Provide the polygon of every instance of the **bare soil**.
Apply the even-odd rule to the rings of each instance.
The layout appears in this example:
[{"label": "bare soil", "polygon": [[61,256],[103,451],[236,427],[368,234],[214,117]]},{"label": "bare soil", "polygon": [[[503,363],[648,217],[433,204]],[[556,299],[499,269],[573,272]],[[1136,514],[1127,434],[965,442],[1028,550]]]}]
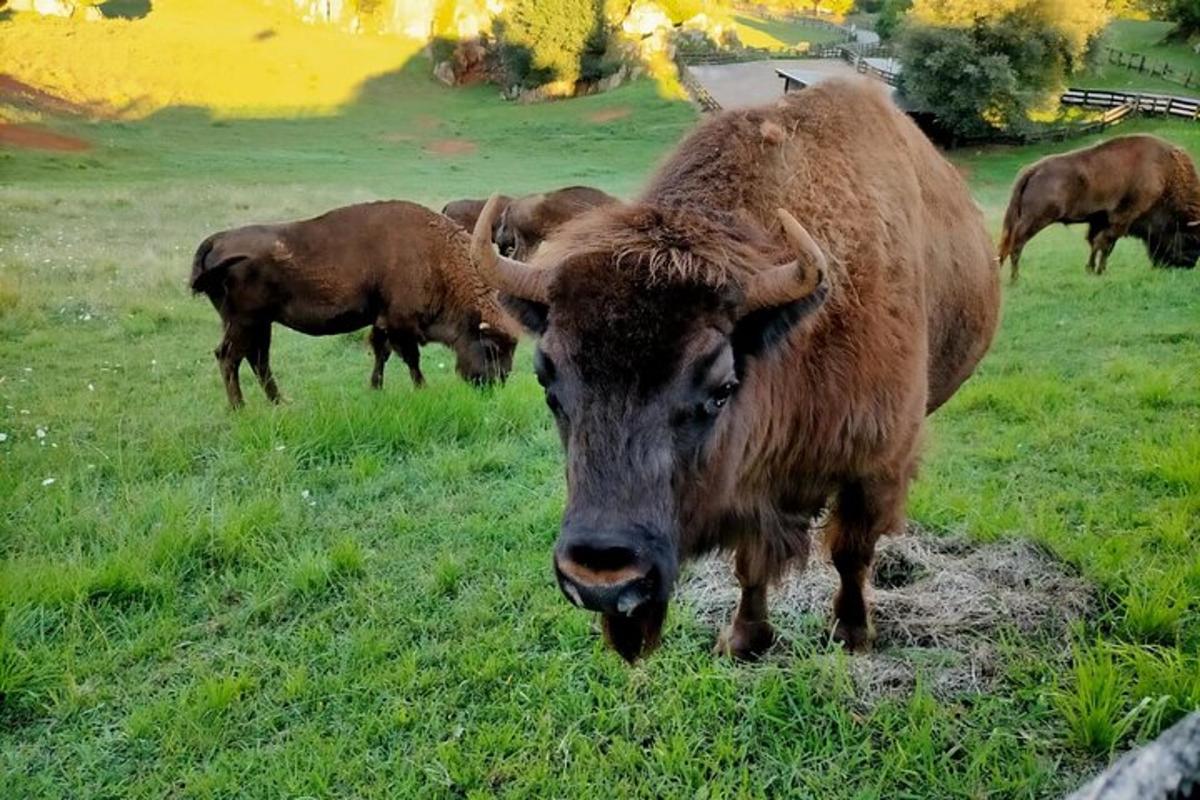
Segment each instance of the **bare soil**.
[{"label": "bare soil", "polygon": [[0,123],[0,146],[4,146],[56,152],[79,152],[91,149],[90,143],[80,138],[55,132],[35,125]]},{"label": "bare soil", "polygon": [[435,139],[426,146],[426,151],[434,154],[451,156],[473,154],[477,149],[477,144],[471,140],[458,138]]}]

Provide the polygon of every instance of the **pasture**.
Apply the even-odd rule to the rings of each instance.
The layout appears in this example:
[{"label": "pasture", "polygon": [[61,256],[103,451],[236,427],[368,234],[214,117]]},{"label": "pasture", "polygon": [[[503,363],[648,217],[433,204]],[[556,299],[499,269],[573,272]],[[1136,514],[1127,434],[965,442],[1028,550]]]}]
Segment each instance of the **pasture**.
[{"label": "pasture", "polygon": [[[985,692],[936,693],[937,651],[895,651],[916,669],[916,684],[896,693],[867,697],[855,685],[851,660],[826,642],[824,619],[780,620],[785,640],[761,665],[738,665],[711,656],[715,629],[685,602],[673,608],[662,650],[631,669],[602,647],[591,620],[564,602],[551,577],[550,552],[564,498],[559,445],[522,343],[514,375],[502,389],[478,393],[455,379],[448,350],[424,350],[428,388],[415,392],[394,360],[383,392],[366,390],[370,361],[362,336],[314,339],[277,329],[273,365],[288,404],[271,408],[246,374],[247,409],[229,413],[211,351],[221,335],[215,312],[184,288],[193,248],[206,233],[235,224],[300,217],[353,201],[398,196],[436,207],[453,198],[585,183],[628,197],[697,116],[642,81],[601,96],[533,107],[504,103],[487,87],[449,91],[429,80],[429,64],[417,57],[404,69],[370,80],[353,103],[327,116],[241,119],[170,106],[133,122],[42,118],[93,147],[83,152],[0,151],[0,702],[0,796],[7,797],[529,797],[1043,797],[1059,795],[1121,750],[1200,704],[1200,274],[1150,270],[1140,243],[1121,242],[1103,279],[1084,274],[1083,230],[1049,229],[1029,246],[996,343],[977,374],[930,423],[923,471],[910,500],[910,519],[933,536],[1036,543],[1094,588],[1087,617],[1057,637],[993,630],[996,678]],[[995,232],[1016,171],[1050,147],[955,153]],[[1152,130],[1200,154],[1200,127],[1139,121],[1119,131]]]}]

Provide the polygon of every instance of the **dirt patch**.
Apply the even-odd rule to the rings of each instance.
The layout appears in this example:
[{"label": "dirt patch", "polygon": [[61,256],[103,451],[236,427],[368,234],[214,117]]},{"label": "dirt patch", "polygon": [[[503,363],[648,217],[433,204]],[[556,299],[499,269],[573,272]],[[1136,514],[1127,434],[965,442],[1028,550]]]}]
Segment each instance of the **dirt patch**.
[{"label": "dirt patch", "polygon": [[[911,693],[919,675],[934,695],[945,698],[985,692],[993,686],[1003,669],[999,643],[1007,632],[1050,641],[1063,639],[1071,623],[1087,615],[1092,601],[1089,587],[1067,567],[1031,543],[1014,541],[979,546],[960,538],[941,538],[914,528],[904,536],[888,538],[880,543],[873,582],[874,616],[877,633],[875,651],[846,661],[860,697],[866,702]],[[785,641],[801,630],[826,625],[839,578],[816,541],[808,569],[795,572],[770,592],[771,615]],[[694,564],[680,587],[680,596],[705,623],[717,627],[726,624],[738,598],[738,588],[727,558],[713,557]]]},{"label": "dirt patch", "polygon": [[474,153],[477,149],[476,143],[470,140],[460,139],[440,139],[430,142],[425,149],[428,152],[439,155],[446,155],[450,156],[459,155],[465,155]]},{"label": "dirt patch", "polygon": [[593,112],[585,116],[586,120],[593,123],[600,124],[611,122],[630,116],[633,110],[627,106],[618,106]]},{"label": "dirt patch", "polygon": [[29,149],[59,152],[79,152],[89,150],[91,145],[83,139],[59,133],[34,125],[0,123],[0,146],[6,146]]},{"label": "dirt patch", "polygon": [[19,80],[11,75],[0,74],[0,103],[7,103],[36,110],[57,114],[92,116],[106,116],[107,114],[103,109],[74,102],[45,91]]},{"label": "dirt patch", "polygon": [[420,114],[413,119],[415,123],[420,129],[428,131],[435,129],[442,124],[441,118],[428,114]]}]

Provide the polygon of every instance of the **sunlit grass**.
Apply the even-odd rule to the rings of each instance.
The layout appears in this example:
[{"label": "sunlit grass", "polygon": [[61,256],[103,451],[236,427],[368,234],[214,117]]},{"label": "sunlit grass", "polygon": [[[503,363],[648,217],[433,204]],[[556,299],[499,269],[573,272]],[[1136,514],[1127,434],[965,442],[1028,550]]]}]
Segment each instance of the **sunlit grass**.
[{"label": "sunlit grass", "polygon": [[203,108],[221,117],[255,116],[280,117],[298,114],[330,114],[353,100],[365,81],[400,69],[424,44],[396,36],[348,34],[334,28],[303,23],[293,13],[258,0],[216,3],[205,0],[163,0],[153,3],[149,15],[134,19],[108,19],[86,22],[19,13],[0,21],[0,52],[4,53],[1,71],[61,97],[125,118],[140,118],[170,106]]}]

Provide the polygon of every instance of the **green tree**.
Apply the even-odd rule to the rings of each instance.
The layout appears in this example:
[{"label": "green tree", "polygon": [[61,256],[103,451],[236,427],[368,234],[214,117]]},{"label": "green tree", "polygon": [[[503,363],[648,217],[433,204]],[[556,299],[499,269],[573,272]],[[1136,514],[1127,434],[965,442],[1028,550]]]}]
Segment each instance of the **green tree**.
[{"label": "green tree", "polygon": [[899,31],[900,27],[912,5],[912,0],[884,0],[879,17],[875,24],[875,30],[883,40],[892,40]]},{"label": "green tree", "polygon": [[900,38],[899,56],[902,66],[900,91],[918,109],[933,113],[945,127],[961,137],[985,136],[1000,130],[1018,131],[1030,125],[1028,112],[1051,101],[1064,84],[1066,76],[1083,67],[1090,44],[1107,22],[1104,0],[916,0]]},{"label": "green tree", "polygon": [[501,58],[511,83],[528,89],[554,82],[572,83],[584,77],[585,64],[589,73],[594,73],[602,62],[608,33],[604,17],[604,3],[596,0],[511,0],[496,22],[495,31],[501,46]]},{"label": "green tree", "polygon": [[1175,27],[1169,38],[1180,41],[1186,41],[1192,37],[1200,34],[1200,0],[1165,0],[1162,18],[1175,23]]}]

